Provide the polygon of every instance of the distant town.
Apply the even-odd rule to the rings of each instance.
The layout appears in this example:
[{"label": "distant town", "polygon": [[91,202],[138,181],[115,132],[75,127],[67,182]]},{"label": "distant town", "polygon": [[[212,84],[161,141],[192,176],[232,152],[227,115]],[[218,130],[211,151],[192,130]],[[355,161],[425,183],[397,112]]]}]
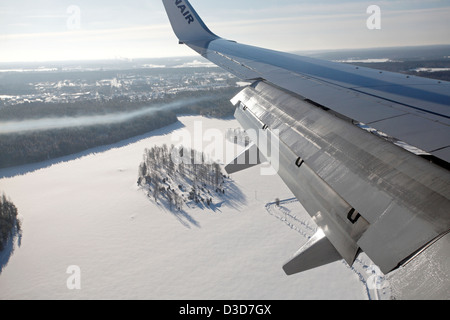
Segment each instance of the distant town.
[{"label": "distant town", "polygon": [[13,65],[0,67],[0,106],[11,106],[26,103],[40,102],[49,103],[71,103],[89,100],[106,102],[118,98],[125,100],[141,102],[164,98],[168,95],[175,95],[182,92],[225,88],[238,85],[239,80],[227,72],[209,63],[193,59],[180,58],[163,61],[156,65],[154,60],[147,61],[143,60],[135,63],[121,61],[109,62],[98,62],[96,67],[88,63],[43,63],[19,68]]}]

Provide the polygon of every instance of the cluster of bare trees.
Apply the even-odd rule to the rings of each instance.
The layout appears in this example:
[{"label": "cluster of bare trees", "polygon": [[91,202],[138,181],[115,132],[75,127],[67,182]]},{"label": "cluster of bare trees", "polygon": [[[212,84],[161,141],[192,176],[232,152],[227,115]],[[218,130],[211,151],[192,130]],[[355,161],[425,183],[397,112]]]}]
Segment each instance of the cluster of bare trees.
[{"label": "cluster of bare trees", "polygon": [[21,227],[20,220],[17,219],[18,211],[15,205],[3,194],[0,198],[0,251],[3,250],[4,246],[8,240],[11,236],[19,234],[21,231]]},{"label": "cluster of bare trees", "polygon": [[191,200],[197,203],[202,202],[209,206],[213,201],[213,196],[214,192],[224,194],[223,182],[224,180],[220,164],[208,160],[203,152],[199,152],[194,150],[182,147],[168,146],[165,144],[161,146],[156,146],[145,150],[143,160],[139,167],[138,174],[138,185],[145,187],[148,191],[148,195],[156,201],[163,199],[167,202],[168,206],[172,209],[182,210],[184,202]]}]

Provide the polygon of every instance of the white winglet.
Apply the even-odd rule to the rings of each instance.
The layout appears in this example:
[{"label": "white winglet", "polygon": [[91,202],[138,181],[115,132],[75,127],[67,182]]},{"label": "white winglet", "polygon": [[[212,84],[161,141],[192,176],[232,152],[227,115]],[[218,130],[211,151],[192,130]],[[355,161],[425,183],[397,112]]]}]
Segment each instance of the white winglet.
[{"label": "white winglet", "polygon": [[188,0],[162,0],[166,10],[174,32],[179,39],[180,43],[184,43],[194,41],[208,41],[220,38],[210,31],[204,23],[191,5]]}]

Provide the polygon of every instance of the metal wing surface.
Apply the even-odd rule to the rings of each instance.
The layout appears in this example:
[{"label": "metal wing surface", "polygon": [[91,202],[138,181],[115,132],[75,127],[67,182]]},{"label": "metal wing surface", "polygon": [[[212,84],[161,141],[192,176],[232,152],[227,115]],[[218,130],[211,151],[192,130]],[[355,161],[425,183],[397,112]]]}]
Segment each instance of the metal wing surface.
[{"label": "metal wing surface", "polygon": [[[207,59],[238,77],[253,83],[231,100],[237,106],[235,116],[245,130],[262,130],[269,141],[276,142],[277,150],[278,173],[318,225],[326,237],[316,237],[317,245],[311,244],[303,249],[284,267],[287,274],[299,272],[323,263],[312,251],[334,252],[351,264],[361,249],[386,273],[399,267],[416,253],[443,237],[448,242],[450,223],[450,176],[449,172],[450,152],[450,83],[316,59],[246,45],[221,38],[209,30],[187,0],[162,0],[178,40]],[[254,140],[266,160],[275,161],[259,144]],[[239,170],[231,165],[227,168],[232,171]],[[309,256],[306,265],[303,256]]]}]

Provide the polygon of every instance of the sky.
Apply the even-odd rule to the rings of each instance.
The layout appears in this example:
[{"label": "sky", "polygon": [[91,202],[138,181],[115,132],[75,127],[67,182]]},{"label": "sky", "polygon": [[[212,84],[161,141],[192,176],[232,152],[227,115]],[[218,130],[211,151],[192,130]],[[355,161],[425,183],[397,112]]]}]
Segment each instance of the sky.
[{"label": "sky", "polygon": [[[221,37],[252,45],[283,51],[305,51],[404,46],[444,44],[450,44],[450,0],[384,0],[380,1],[332,0],[225,0],[189,0],[211,31]],[[179,45],[170,25],[161,0],[1,0],[0,5],[0,62],[111,59],[128,59],[196,55],[189,48]],[[380,7],[380,14],[376,16],[366,11],[371,4]],[[381,29],[368,28],[367,21],[377,24]]]}]

